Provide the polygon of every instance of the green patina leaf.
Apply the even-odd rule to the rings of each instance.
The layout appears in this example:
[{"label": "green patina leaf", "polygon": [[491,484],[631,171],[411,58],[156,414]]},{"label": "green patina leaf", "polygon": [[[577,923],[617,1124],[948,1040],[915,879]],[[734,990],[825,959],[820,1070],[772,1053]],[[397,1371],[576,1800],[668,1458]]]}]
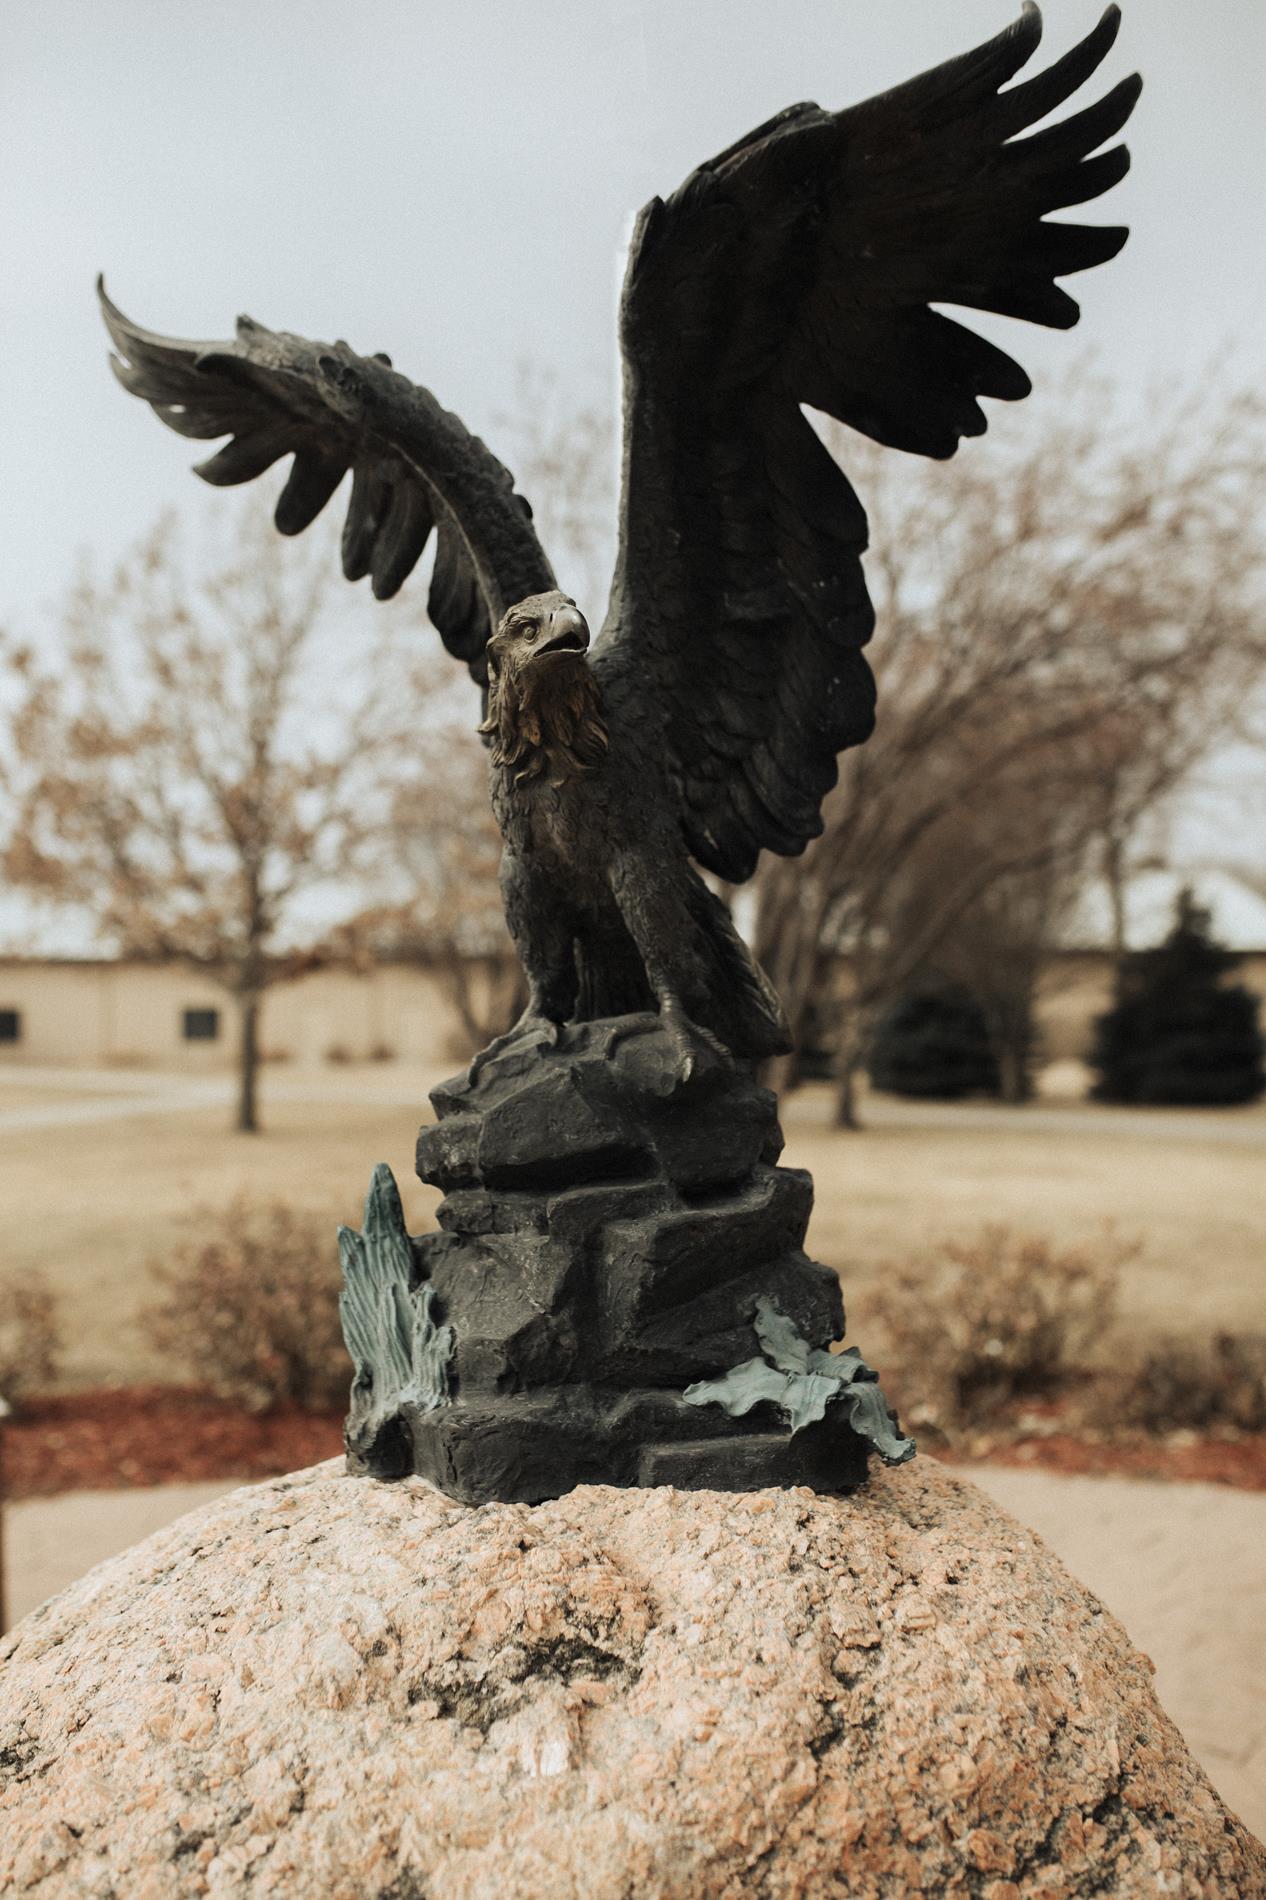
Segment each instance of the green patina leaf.
[{"label": "green patina leaf", "polygon": [[788,1419],[792,1434],[824,1418],[829,1404],[845,1403],[851,1428],[870,1442],[885,1464],[900,1464],[915,1456],[915,1442],[897,1432],[874,1371],[853,1347],[837,1354],[811,1346],[788,1317],[768,1299],[758,1300],[753,1324],[766,1356],[742,1362],[717,1380],[693,1383],[682,1395],[692,1405],[718,1404],[732,1416],[742,1416],[763,1400],[776,1403]]},{"label": "green patina leaf", "polygon": [[437,1325],[433,1317],[434,1290],[429,1284],[412,1289],[414,1262],[398,1190],[390,1167],[380,1163],[374,1172],[366,1201],[363,1233],[342,1226],[337,1234],[344,1281],[339,1305],[345,1341],[355,1367],[348,1423],[349,1439],[371,1436],[406,1403],[430,1411],[448,1400],[448,1369],[454,1338],[452,1327]]},{"label": "green patina leaf", "polygon": [[787,1373],[801,1374],[809,1372],[813,1349],[800,1333],[791,1319],[765,1298],[757,1302],[754,1324],[757,1335],[771,1363]]}]

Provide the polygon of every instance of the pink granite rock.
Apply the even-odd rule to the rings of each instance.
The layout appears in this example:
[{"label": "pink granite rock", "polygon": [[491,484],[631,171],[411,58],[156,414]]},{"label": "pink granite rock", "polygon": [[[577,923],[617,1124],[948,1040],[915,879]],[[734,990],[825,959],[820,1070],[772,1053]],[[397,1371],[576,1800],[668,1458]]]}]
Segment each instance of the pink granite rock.
[{"label": "pink granite rock", "polygon": [[543,1506],[459,1507],[412,1479],[388,1487],[345,1477],[338,1463],[231,1494],[95,1571],[0,1640],[0,1893],[50,1900],[265,1896],[304,1900],[780,1900],[920,1894],[1017,1900],[1087,1895],[1266,1896],[1266,1853],[1226,1811],[1151,1694],[1149,1662],[1040,1543],[970,1487],[929,1462],[886,1474],[850,1498],[583,1489]]}]

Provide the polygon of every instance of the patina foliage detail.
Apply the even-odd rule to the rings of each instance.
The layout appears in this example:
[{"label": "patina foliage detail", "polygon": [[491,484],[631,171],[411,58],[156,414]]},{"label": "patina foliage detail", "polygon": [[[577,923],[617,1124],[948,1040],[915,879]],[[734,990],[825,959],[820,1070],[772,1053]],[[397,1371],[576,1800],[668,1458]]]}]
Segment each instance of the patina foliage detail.
[{"label": "patina foliage detail", "polygon": [[791,1319],[766,1298],[756,1304],[754,1328],[765,1354],[735,1366],[720,1379],[693,1383],[682,1394],[687,1403],[698,1406],[717,1404],[732,1416],[743,1416],[760,1402],[772,1402],[784,1413],[793,1436],[807,1425],[824,1419],[829,1404],[840,1403],[846,1408],[853,1429],[869,1441],[886,1464],[899,1465],[915,1456],[915,1441],[899,1434],[878,1383],[878,1375],[853,1347],[836,1354],[811,1346]]},{"label": "patina foliage detail", "polygon": [[363,1232],[340,1226],[337,1239],[345,1284],[339,1301],[345,1340],[355,1368],[346,1433],[348,1443],[368,1453],[406,1404],[426,1412],[448,1401],[448,1368],[453,1349],[453,1328],[437,1324],[433,1316],[434,1289],[426,1283],[414,1290],[414,1258],[397,1186],[389,1165],[376,1166],[366,1200]]}]

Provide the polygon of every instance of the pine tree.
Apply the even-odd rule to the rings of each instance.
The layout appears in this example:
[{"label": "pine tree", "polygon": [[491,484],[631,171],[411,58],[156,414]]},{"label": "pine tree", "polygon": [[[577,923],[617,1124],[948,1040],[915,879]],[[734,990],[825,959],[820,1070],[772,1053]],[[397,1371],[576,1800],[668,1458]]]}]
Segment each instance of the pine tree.
[{"label": "pine tree", "polygon": [[955,1100],[974,1093],[999,1094],[999,1073],[982,1007],[968,991],[955,986],[936,986],[907,993],[880,1019],[871,1046],[868,1067],[872,1087],[900,1095],[926,1099]]},{"label": "pine tree", "polygon": [[1098,1074],[1095,1098],[1118,1103],[1189,1105],[1235,1105],[1254,1101],[1266,1091],[1263,1038],[1259,1023],[1260,1000],[1243,985],[1224,982],[1241,960],[1212,939],[1209,913],[1197,905],[1190,890],[1183,890],[1178,900],[1174,925],[1160,946],[1126,956],[1119,968],[1113,1007],[1098,1020],[1092,1063]]}]

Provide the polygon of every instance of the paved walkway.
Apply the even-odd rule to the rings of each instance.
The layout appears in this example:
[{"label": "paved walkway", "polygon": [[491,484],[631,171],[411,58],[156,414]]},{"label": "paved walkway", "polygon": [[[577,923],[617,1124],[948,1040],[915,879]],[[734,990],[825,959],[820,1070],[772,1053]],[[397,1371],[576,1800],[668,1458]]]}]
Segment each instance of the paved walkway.
[{"label": "paved walkway", "polygon": [[[1039,1135],[1074,1133],[1149,1139],[1174,1143],[1213,1143],[1266,1148],[1266,1113],[1260,1105],[1245,1109],[1139,1109],[1082,1102],[1048,1103],[1037,1100],[1018,1107],[978,1101],[935,1103],[867,1093],[862,1096],[859,1113],[863,1129],[931,1129],[993,1131]],[[812,1084],[787,1098],[787,1119],[829,1126],[834,1120],[835,1104],[831,1089]]]},{"label": "paved walkway", "polygon": [[[1084,1133],[1148,1138],[1171,1143],[1199,1142],[1266,1148],[1266,1110],[1136,1110],[1076,1102],[1052,1105],[1037,1101],[1018,1108],[979,1102],[937,1103],[866,1094],[862,1103],[863,1124],[878,1129],[937,1129],[1043,1134]],[[228,1072],[198,1076],[168,1072],[0,1064],[0,1132],[107,1121],[141,1115],[231,1106],[237,1083]],[[430,1086],[459,1065],[449,1063],[440,1071],[395,1064],[297,1068],[283,1075],[267,1070],[261,1081],[262,1098],[267,1101],[399,1103],[416,1107]],[[785,1104],[788,1121],[824,1126],[833,1120],[834,1098],[830,1088],[812,1084],[790,1096]],[[19,1099],[29,1090],[63,1095],[65,1099],[33,1102]],[[7,1107],[3,1099],[7,1085],[18,1099]]]},{"label": "paved walkway", "polygon": [[1225,1801],[1259,1837],[1266,1839],[1266,1495],[1210,1485],[1057,1475],[1000,1468],[973,1468],[968,1475],[1015,1517],[1034,1528],[1074,1574],[1113,1612],[1156,1666],[1156,1692]]},{"label": "paved walkway", "polygon": [[[1158,1695],[1228,1804],[1260,1836],[1266,1836],[1266,1496],[1206,1485],[1073,1477],[986,1467],[973,1469],[969,1476],[1015,1516],[1032,1527],[1117,1616],[1156,1665]],[[234,1486],[220,1483],[104,1493],[83,1493],[9,1506],[6,1522],[10,1616],[15,1620],[95,1564]]]},{"label": "paved walkway", "polygon": [[88,1570],[192,1510],[237,1487],[237,1479],[218,1482],[111,1491],[88,1491],[7,1504],[4,1514],[6,1593],[8,1617],[11,1625]]},{"label": "paved walkway", "polygon": [[[229,1074],[193,1076],[154,1071],[125,1071],[0,1065],[0,1133],[108,1122],[139,1116],[231,1107],[236,1095],[237,1080]],[[418,1106],[440,1074],[410,1066],[377,1065],[357,1070],[299,1069],[283,1077],[268,1072],[260,1084],[263,1102],[327,1102]],[[22,1095],[36,1091],[54,1097],[50,1100],[24,1101]],[[17,1100],[6,1105],[5,1088],[11,1088]]]}]

